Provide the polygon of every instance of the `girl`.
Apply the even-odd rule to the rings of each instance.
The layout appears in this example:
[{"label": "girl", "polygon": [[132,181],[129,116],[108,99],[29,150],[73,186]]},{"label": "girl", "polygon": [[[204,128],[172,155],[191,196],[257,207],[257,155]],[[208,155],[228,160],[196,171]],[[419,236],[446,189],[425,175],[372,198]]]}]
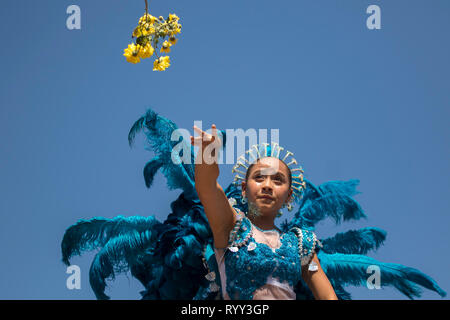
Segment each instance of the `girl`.
[{"label": "girl", "polygon": [[[358,180],[331,181],[316,185],[302,177],[302,168],[295,168],[296,159],[286,160],[293,154],[288,151],[284,157],[280,155],[282,148],[275,144],[252,147],[252,163],[240,156],[234,169],[241,184],[231,183],[224,191],[217,183],[219,172],[216,153],[221,144],[214,125],[211,136],[196,128],[200,136],[185,143],[190,161],[186,163],[173,151],[178,149],[180,141],[172,141],[173,134],[178,127],[170,120],[149,109],[131,128],[128,138],[131,145],[137,133],[144,131],[148,143],[155,156],[146,163],[143,172],[146,186],[150,187],[157,172],[162,172],[167,179],[169,188],[183,190],[170,205],[171,211],[163,223],[152,216],[117,216],[111,219],[100,217],[81,219],[66,230],[61,245],[63,263],[70,267],[72,257],[88,250],[98,250],[89,270],[89,281],[97,299],[110,299],[105,293],[107,279],[114,278],[116,273],[128,271],[143,284],[142,299],[186,300],[249,299],[351,299],[351,294],[344,289],[349,285],[368,286],[368,266],[377,266],[381,273],[379,287],[392,286],[411,299],[421,296],[420,286],[436,292],[443,297],[447,295],[432,278],[416,269],[399,264],[380,262],[366,255],[369,251],[378,249],[387,235],[384,230],[372,227],[350,230],[319,240],[312,231],[319,221],[330,218],[337,224],[341,221],[356,220],[367,217],[353,197],[357,192]],[[281,225],[282,232],[273,224],[278,211],[283,205],[292,210],[292,203],[301,199],[298,210],[292,220]],[[201,147],[195,166],[193,147],[189,143]]]},{"label": "girl", "polygon": [[[256,300],[269,299],[295,300],[294,285],[302,278],[314,295],[315,299],[326,300],[338,300],[334,290],[322,269],[316,254],[318,243],[313,232],[308,233],[309,238],[304,237],[305,231],[298,229],[284,234],[275,226],[274,221],[280,209],[291,203],[293,198],[292,173],[288,165],[275,156],[260,157],[247,168],[245,179],[241,184],[243,201],[248,203],[248,212],[245,214],[234,208],[217,181],[219,174],[219,168],[217,163],[218,151],[221,146],[216,127],[212,124],[212,134],[209,134],[194,126],[194,130],[200,135],[195,138],[191,136],[191,144],[201,148],[197,156],[195,168],[195,187],[206,214],[214,239],[214,249],[220,273],[223,297],[227,299],[252,299]],[[299,246],[304,249],[299,251]]]}]

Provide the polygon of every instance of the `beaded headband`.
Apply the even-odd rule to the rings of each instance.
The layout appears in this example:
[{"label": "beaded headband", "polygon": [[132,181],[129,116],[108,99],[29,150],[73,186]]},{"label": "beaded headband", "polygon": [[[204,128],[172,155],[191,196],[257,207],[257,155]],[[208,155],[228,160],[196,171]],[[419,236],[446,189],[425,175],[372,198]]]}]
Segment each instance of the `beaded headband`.
[{"label": "beaded headband", "polygon": [[[255,163],[258,160],[265,157],[274,157],[284,162],[291,171],[291,188],[293,192],[292,195],[292,199],[294,202],[302,198],[302,194],[306,186],[306,182],[303,181],[303,174],[304,172],[301,166],[295,167],[298,163],[293,156],[295,154],[287,150],[283,158],[281,158],[281,152],[285,149],[277,144],[273,142],[270,144],[266,143],[262,143],[258,145],[254,145],[242,155],[238,159],[232,170],[232,173],[236,173],[233,183],[238,187],[240,187],[242,181],[245,181],[246,172],[251,164]],[[245,171],[238,170],[241,166]],[[248,161],[245,156],[245,155],[248,155]],[[286,160],[290,157],[290,161]],[[242,177],[238,174],[244,175]]]}]

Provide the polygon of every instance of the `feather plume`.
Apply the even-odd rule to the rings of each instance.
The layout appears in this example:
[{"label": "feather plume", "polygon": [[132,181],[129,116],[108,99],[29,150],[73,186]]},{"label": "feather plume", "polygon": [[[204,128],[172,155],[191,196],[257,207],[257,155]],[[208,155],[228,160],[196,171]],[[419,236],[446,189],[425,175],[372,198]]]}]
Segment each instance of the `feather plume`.
[{"label": "feather plume", "polygon": [[125,272],[129,270],[130,266],[136,263],[140,257],[141,253],[146,251],[150,245],[155,245],[156,239],[156,235],[150,231],[140,232],[135,231],[130,233],[119,235],[109,240],[106,244],[97,254],[91,266],[89,276],[91,286],[97,298],[102,300],[110,298],[104,293],[106,285],[106,279],[114,279],[116,273]]},{"label": "feather plume", "polygon": [[[178,128],[172,121],[160,116],[150,108],[146,114],[135,122],[129,132],[128,140],[131,147],[135,138],[140,131],[144,131],[149,149],[155,152],[161,165],[162,171],[166,178],[169,189],[182,189],[188,197],[196,197],[196,192],[194,186],[194,158],[193,149],[190,144],[185,141],[180,137],[179,141],[171,141],[172,133]],[[190,163],[182,163],[177,164],[172,161],[172,151],[178,143],[182,143],[186,149],[190,150]],[[177,158],[179,155],[174,154]]]},{"label": "feather plume", "polygon": [[155,217],[130,216],[130,217],[118,216],[112,219],[100,217],[95,217],[88,220],[81,219],[75,224],[69,227],[64,234],[61,246],[63,261],[66,265],[70,265],[70,258],[75,255],[80,255],[83,251],[92,250],[96,248],[103,247],[110,239],[122,234],[133,232],[142,232],[151,228],[160,223]]},{"label": "feather plume", "polygon": [[156,157],[155,157],[146,164],[143,171],[145,183],[147,188],[150,188],[152,184],[154,177],[158,170],[162,167],[164,163],[162,162],[158,156]]},{"label": "feather plume", "polygon": [[347,181],[332,181],[324,183],[317,187],[305,178],[306,188],[300,203],[299,209],[295,215],[291,222],[290,227],[296,226],[301,228],[314,230],[314,225],[326,218],[331,217],[338,225],[342,220],[357,220],[366,217],[358,202],[351,198],[357,194],[356,187],[359,183],[359,180],[354,179]]},{"label": "feather plume", "polygon": [[386,237],[386,232],[378,228],[368,227],[357,230],[351,230],[342,233],[338,233],[334,236],[321,241],[323,245],[323,250],[327,253],[364,254],[365,254],[369,251],[378,249],[383,243]]},{"label": "feather plume", "polygon": [[314,200],[306,200],[303,206],[291,221],[291,227],[296,226],[307,229],[314,229],[314,225],[328,217],[332,218],[336,224],[340,223],[343,218],[344,221],[349,220],[357,220],[361,218],[366,218],[359,204],[349,196],[345,194],[335,193],[326,194]]},{"label": "feather plume", "polygon": [[322,194],[337,193],[342,193],[352,197],[362,192],[357,191],[356,188],[359,184],[360,181],[356,179],[352,179],[348,181],[329,181],[324,183],[319,186],[319,189]]},{"label": "feather plume", "polygon": [[369,266],[378,266],[380,269],[380,286],[393,286],[409,298],[420,297],[421,293],[419,285],[428,289],[436,292],[443,297],[447,294],[442,290],[433,279],[416,269],[397,264],[380,262],[374,259],[363,255],[343,254],[338,253],[334,254],[327,254],[320,250],[318,255],[321,265],[328,278],[334,283],[338,283],[342,285],[353,285],[357,286],[366,285],[367,280],[370,275],[367,272]]}]

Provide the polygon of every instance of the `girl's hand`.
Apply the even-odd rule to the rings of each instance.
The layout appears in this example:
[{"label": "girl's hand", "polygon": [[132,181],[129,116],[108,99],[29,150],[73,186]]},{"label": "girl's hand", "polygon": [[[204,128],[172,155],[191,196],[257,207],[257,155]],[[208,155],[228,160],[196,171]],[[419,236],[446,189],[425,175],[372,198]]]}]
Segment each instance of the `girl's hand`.
[{"label": "girl's hand", "polygon": [[207,164],[211,164],[217,161],[218,152],[222,146],[222,142],[218,135],[216,127],[214,123],[211,127],[212,134],[209,134],[199,128],[195,126],[193,127],[195,131],[200,135],[196,137],[191,136],[191,144],[200,148],[197,159],[201,161],[195,163],[202,163],[203,159]]}]

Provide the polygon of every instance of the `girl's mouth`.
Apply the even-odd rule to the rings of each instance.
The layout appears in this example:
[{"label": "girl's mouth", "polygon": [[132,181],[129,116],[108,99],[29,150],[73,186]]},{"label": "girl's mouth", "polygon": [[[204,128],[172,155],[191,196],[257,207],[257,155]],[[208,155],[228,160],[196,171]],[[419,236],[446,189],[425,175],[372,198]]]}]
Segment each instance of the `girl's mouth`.
[{"label": "girl's mouth", "polygon": [[274,199],[274,198],[270,196],[264,195],[265,196],[260,196],[257,198],[265,200],[269,200],[273,201]]}]

